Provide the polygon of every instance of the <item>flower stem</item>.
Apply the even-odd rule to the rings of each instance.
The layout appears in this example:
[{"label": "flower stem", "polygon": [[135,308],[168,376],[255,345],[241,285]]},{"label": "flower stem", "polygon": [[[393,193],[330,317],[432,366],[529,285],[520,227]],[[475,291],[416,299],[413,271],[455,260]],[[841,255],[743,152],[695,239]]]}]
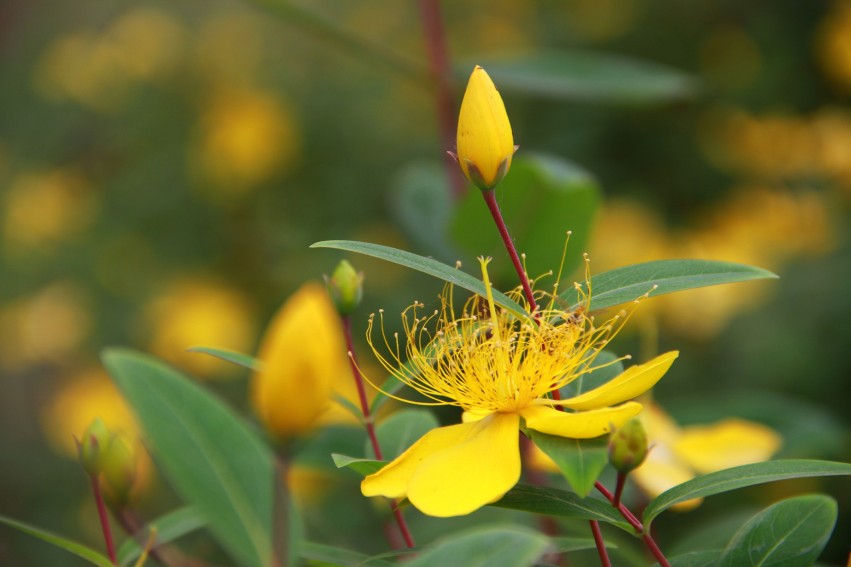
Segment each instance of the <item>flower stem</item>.
[{"label": "flower stem", "polygon": [[[435,86],[434,92],[441,142],[444,148],[454,148],[456,143],[454,130],[456,114],[454,102],[454,87],[439,2],[435,0],[419,0],[421,20],[426,44],[426,50],[431,78]],[[457,200],[465,193],[466,185],[460,169],[452,161],[445,157],[444,162],[451,189],[452,196]]]},{"label": "flower stem", "polygon": [[608,554],[598,521],[594,520],[590,520],[589,522],[595,542],[600,559],[601,565],[603,567],[611,567],[611,563]]},{"label": "flower stem", "polygon": [[520,280],[526,299],[529,304],[529,311],[534,315],[537,310],[537,304],[534,297],[529,279],[524,269],[504,221],[502,215],[495,197],[495,192],[492,188],[491,190],[481,191],[490,212],[496,224],[510,258]]},{"label": "flower stem", "polygon": [[614,496],[614,500],[612,502],[613,506],[617,507],[620,503],[627,476],[626,474],[619,472],[617,475],[616,483],[616,487]]},{"label": "flower stem", "polygon": [[[382,454],[375,430],[374,418],[371,414],[365,390],[363,377],[358,366],[352,338],[350,318],[346,315],[341,315],[342,324],[344,332],[351,370],[357,389],[365,427],[376,459],[383,460]],[[401,511],[395,499],[391,499],[390,504],[397,524],[407,547],[411,548],[415,547],[415,543]]]},{"label": "flower stem", "polygon": [[661,567],[670,567],[670,564],[650,534],[645,532],[644,526],[628,508],[622,503],[615,503],[615,496],[598,481],[594,485],[600,493],[615,506],[624,518],[641,536],[646,546],[656,559]]},{"label": "flower stem", "polygon": [[90,481],[94,498],[96,503],[100,522],[107,550],[108,557],[113,565],[118,565],[115,547],[105,503],[100,488],[97,474],[89,474]]}]

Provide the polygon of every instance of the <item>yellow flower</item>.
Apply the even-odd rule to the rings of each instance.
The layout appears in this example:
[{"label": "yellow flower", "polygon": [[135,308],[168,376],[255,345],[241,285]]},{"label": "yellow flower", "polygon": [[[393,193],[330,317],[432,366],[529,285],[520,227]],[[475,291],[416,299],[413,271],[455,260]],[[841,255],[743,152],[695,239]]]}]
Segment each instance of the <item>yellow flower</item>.
[{"label": "yellow flower", "polygon": [[508,171],[515,149],[511,128],[503,102],[491,79],[483,68],[476,66],[470,77],[460,110],[457,134],[457,156],[459,164],[469,180],[482,190],[489,190],[496,186]]},{"label": "yellow flower", "polygon": [[[521,468],[518,435],[523,421],[528,429],[569,438],[593,438],[604,434],[641,411],[640,403],[625,402],[650,389],[665,373],[679,353],[669,352],[645,364],[634,366],[607,384],[570,399],[556,401],[546,396],[593,369],[595,354],[607,344],[621,326],[624,314],[618,314],[597,328],[590,317],[556,308],[553,296],[536,321],[520,319],[495,305],[485,259],[480,259],[488,298],[472,297],[459,315],[453,308],[451,286],[442,299],[442,309],[430,315],[420,315],[421,303],[415,303],[403,313],[407,366],[403,362],[399,337],[388,338],[382,331],[382,344],[377,347],[372,336],[373,321],[369,325],[368,340],[382,365],[397,378],[430,401],[406,401],[423,405],[453,405],[464,409],[463,423],[431,430],[394,461],[362,481],[362,493],[367,496],[406,497],[424,514],[443,517],[467,514],[500,498],[518,482]],[[518,288],[509,295],[523,305],[522,291]],[[573,411],[557,411],[556,405]],[[389,350],[389,358],[379,351]]]},{"label": "yellow flower", "polygon": [[281,439],[306,433],[317,425],[318,420],[329,408],[333,384],[341,377],[351,379],[347,369],[346,348],[342,335],[338,316],[323,285],[311,281],[298,290],[281,308],[269,326],[259,349],[259,358],[263,366],[253,377],[251,396],[255,410],[269,431]]},{"label": "yellow flower", "polygon": [[[700,474],[704,474],[728,468],[768,460],[779,448],[783,440],[775,431],[763,425],[736,418],[728,418],[710,425],[697,425],[681,428],[655,404],[650,404],[641,415],[652,448],[643,464],[632,473],[632,477],[643,491],[653,497]],[[677,505],[674,509],[685,511],[698,506],[703,499],[693,499]]]}]

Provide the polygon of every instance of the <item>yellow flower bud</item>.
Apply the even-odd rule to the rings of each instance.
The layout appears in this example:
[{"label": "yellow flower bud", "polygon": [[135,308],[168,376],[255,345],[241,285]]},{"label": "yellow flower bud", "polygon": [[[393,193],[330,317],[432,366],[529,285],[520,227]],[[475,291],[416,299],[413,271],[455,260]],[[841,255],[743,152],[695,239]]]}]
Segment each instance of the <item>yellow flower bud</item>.
[{"label": "yellow flower bud", "polygon": [[255,410],[269,432],[281,440],[309,432],[317,424],[317,420],[330,404],[332,385],[340,374],[347,372],[346,349],[338,314],[322,284],[311,282],[304,285],[283,305],[270,324],[260,345],[259,356],[262,367],[253,377],[251,387],[251,398]]},{"label": "yellow flower bud", "polygon": [[510,123],[502,100],[491,79],[483,68],[476,66],[470,77],[460,110],[457,134],[457,157],[459,164],[467,178],[482,190],[489,190],[496,186],[508,171],[515,149]]}]

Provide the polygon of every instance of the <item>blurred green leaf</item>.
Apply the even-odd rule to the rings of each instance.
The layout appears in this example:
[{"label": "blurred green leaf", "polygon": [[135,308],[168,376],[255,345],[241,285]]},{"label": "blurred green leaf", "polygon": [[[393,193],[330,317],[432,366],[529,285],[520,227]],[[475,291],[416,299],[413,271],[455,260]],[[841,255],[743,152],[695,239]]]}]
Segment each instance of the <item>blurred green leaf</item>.
[{"label": "blurred green leaf", "polygon": [[387,462],[369,459],[362,459],[334,453],[331,456],[337,468],[348,468],[363,476],[375,473],[388,463]]},{"label": "blurred green leaf", "polygon": [[[684,259],[682,260],[661,260],[632,265],[597,274],[591,278],[592,296],[590,310],[597,310],[633,301],[647,293],[652,297],[674,292],[697,288],[759,279],[776,278],[776,275],[764,269],[730,262],[704,260]],[[570,288],[559,296],[571,305],[570,310],[576,309],[582,305],[579,294],[576,289]],[[581,285],[583,292],[587,292],[588,284],[584,281]]]},{"label": "blurred green leaf", "polygon": [[560,389],[561,399],[566,399],[577,396],[585,392],[589,391],[610,381],[620,375],[624,370],[624,366],[617,355],[608,351],[601,351],[595,358],[591,366],[597,369],[581,375],[571,382]]},{"label": "blurred green leaf", "polygon": [[[503,57],[486,56],[478,57],[475,63],[484,67],[501,90],[563,100],[579,100],[597,103],[646,103],[686,98],[694,93],[695,87],[694,80],[681,71],[660,64],[585,50],[542,51],[525,54],[513,54]],[[473,65],[464,65],[465,79]]]},{"label": "blurred green leaf", "polygon": [[[724,550],[705,550],[686,553],[678,556],[668,558],[671,567],[714,567]],[[655,562],[654,566],[659,564]]]},{"label": "blurred green leaf", "polygon": [[584,497],[588,495],[608,462],[608,440],[607,436],[591,439],[572,439],[541,433],[530,429],[529,433],[534,443],[556,463],[571,487],[579,496]]},{"label": "blurred green leaf", "polygon": [[[565,261],[563,274],[570,274],[582,262],[582,254],[587,248],[595,212],[600,205],[600,193],[597,182],[591,175],[577,166],[557,157],[545,155],[518,156],[513,162],[510,172],[495,190],[502,214],[519,253],[526,253],[526,271],[533,277],[552,271],[556,274],[561,264],[565,248],[566,231],[572,231]],[[458,245],[472,257],[486,255],[505,260],[491,264],[493,278],[498,281],[515,281],[517,277],[500,240],[498,231],[479,190],[470,190],[458,205],[451,223],[452,234]]]},{"label": "blurred green leaf", "polygon": [[[588,549],[596,549],[596,544],[594,539],[589,537],[553,537],[551,540],[557,552],[562,553],[573,551],[578,551]],[[617,545],[608,541],[604,543],[606,547],[612,549],[617,549]]]},{"label": "blurred green leaf", "polygon": [[432,567],[448,565],[462,565],[466,567],[517,567],[534,564],[547,550],[550,544],[547,537],[528,528],[515,526],[503,527],[478,527],[460,534],[456,534],[440,539],[427,549],[418,554],[416,558],[405,564],[411,567]]},{"label": "blurred green leaf", "polygon": [[795,497],[774,504],[756,515],[739,530],[728,545],[718,562],[718,567],[745,567],[766,565],[788,567],[807,567],[813,564],[827,543],[836,523],[838,511],[836,501],[824,495],[813,494]]},{"label": "blurred green leaf", "polygon": [[392,212],[416,247],[445,262],[453,262],[459,259],[458,253],[448,239],[450,221],[455,206],[451,196],[445,167],[438,163],[416,163],[406,167],[391,184],[390,201]]},{"label": "blurred green leaf", "polygon": [[[311,566],[315,562],[321,564],[327,564],[346,567],[390,567],[396,564],[377,557],[373,557],[357,552],[328,545],[311,542],[302,542],[300,556],[301,557],[311,562]],[[390,556],[405,555],[407,551],[402,552],[396,552],[384,555]]]},{"label": "blurred green leaf", "polygon": [[700,476],[668,490],[652,500],[645,510],[643,517],[647,530],[655,517],[665,510],[678,503],[694,498],[710,496],[740,488],[786,479],[811,477],[851,475],[851,464],[828,461],[810,460],[776,460],[740,466]]},{"label": "blurred green leaf", "polygon": [[7,525],[24,533],[28,534],[77,556],[85,560],[94,565],[101,567],[113,567],[112,562],[105,556],[85,546],[37,527],[0,515],[0,523]]},{"label": "blurred green leaf", "polygon": [[[206,525],[206,521],[194,507],[185,507],[166,514],[150,522],[136,535],[140,541],[146,542],[152,530],[156,528],[156,537],[154,545],[159,546],[173,541]],[[118,550],[117,557],[120,565],[127,565],[138,558],[141,553],[141,548],[136,539],[131,539],[125,541]]]},{"label": "blurred green leaf", "polygon": [[[376,428],[376,433],[384,460],[391,460],[397,457],[427,432],[439,426],[439,422],[432,412],[424,409],[403,409],[391,415],[382,421]],[[374,456],[371,443],[367,439],[365,450],[366,455]]]},{"label": "blurred green leaf", "polygon": [[[483,282],[457,268],[449,266],[438,261],[394,248],[376,244],[362,242],[341,240],[332,240],[313,243],[310,248],[330,248],[358,253],[377,258],[415,270],[437,278],[486,298],[486,291]],[[497,290],[493,290],[494,301],[519,318],[529,319],[530,315],[518,304]]]},{"label": "blurred green leaf", "polygon": [[581,498],[575,493],[553,488],[548,488],[519,484],[512,489],[500,500],[490,505],[502,508],[517,510],[538,514],[569,518],[592,519],[608,523],[618,527],[632,534],[636,533],[632,528],[609,503],[595,498]]},{"label": "blurred green leaf", "polygon": [[261,361],[249,355],[233,351],[211,347],[198,346],[187,349],[190,352],[206,354],[248,369],[259,373],[262,366]]},{"label": "blurred green leaf", "polygon": [[274,476],[273,456],[254,431],[250,429],[223,403],[180,373],[154,358],[124,349],[108,349],[103,355],[104,364],[136,415],[158,463],[175,490],[207,519],[210,530],[228,552],[242,565],[262,567],[269,566],[271,559],[271,531]]},{"label": "blurred green leaf", "polygon": [[[376,414],[381,407],[392,398],[387,394],[394,395],[406,386],[393,375],[389,375],[382,384],[380,389],[373,400],[371,408],[371,413]],[[414,365],[407,361],[402,367],[402,369],[411,369]]]}]

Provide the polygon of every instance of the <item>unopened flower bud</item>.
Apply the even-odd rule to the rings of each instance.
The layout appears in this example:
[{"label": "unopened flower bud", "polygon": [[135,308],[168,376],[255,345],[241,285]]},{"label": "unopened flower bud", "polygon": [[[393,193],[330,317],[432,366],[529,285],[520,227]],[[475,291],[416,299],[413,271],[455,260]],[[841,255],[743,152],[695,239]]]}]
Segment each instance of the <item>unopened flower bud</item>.
[{"label": "unopened flower bud", "polygon": [[122,505],[127,502],[131,490],[135,482],[137,473],[137,455],[132,445],[119,435],[114,435],[110,442],[108,450],[102,454],[102,481],[106,496],[113,504]]},{"label": "unopened flower bud", "polygon": [[637,468],[644,460],[648,451],[647,435],[641,422],[638,418],[632,418],[611,434],[609,445],[609,461],[618,472],[626,474]]},{"label": "unopened flower bud", "polygon": [[108,450],[111,440],[111,436],[110,432],[102,419],[96,418],[87,428],[78,444],[79,459],[85,471],[92,475],[97,475],[103,470],[103,455]]},{"label": "unopened flower bud", "polygon": [[503,102],[492,80],[483,68],[476,66],[470,77],[460,110],[457,134],[457,160],[467,178],[483,191],[493,189],[508,172],[515,149],[511,127]]},{"label": "unopened flower bud", "polygon": [[339,313],[343,315],[348,315],[354,311],[360,303],[362,298],[362,291],[363,273],[358,273],[348,261],[341,260],[330,277],[326,277],[326,284],[330,295]]}]

